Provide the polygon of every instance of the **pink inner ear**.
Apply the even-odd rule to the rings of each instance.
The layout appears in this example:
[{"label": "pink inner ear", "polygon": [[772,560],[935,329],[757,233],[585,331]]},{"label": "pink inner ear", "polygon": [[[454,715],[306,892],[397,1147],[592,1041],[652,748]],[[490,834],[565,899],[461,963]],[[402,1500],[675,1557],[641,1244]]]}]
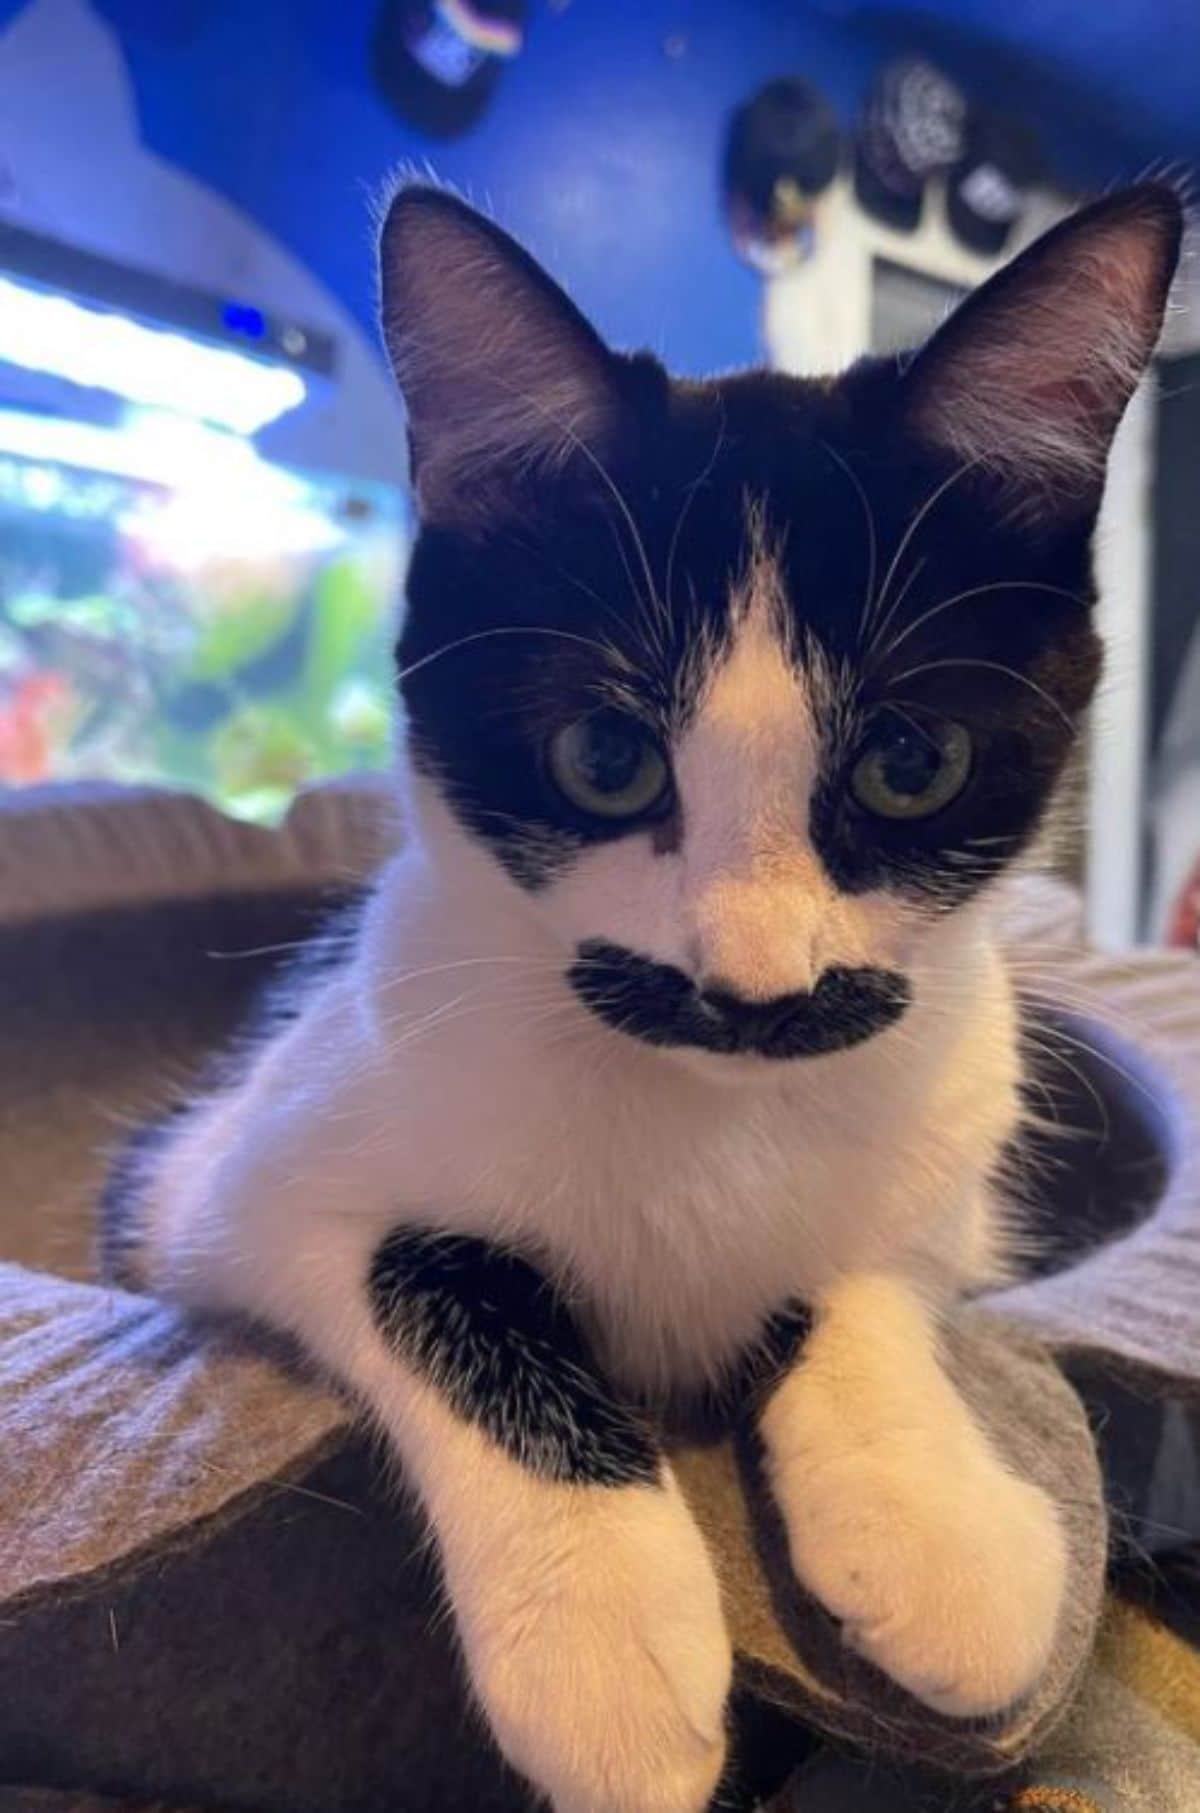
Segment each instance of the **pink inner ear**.
[{"label": "pink inner ear", "polygon": [[1159,236],[1146,222],[1134,219],[1105,224],[1067,239],[1025,270],[995,280],[996,294],[967,301],[961,328],[952,323],[942,358],[934,341],[917,423],[926,436],[968,462],[1035,483],[1075,489],[1100,479],[1113,433],[1152,352],[1160,323],[1163,251]]},{"label": "pink inner ear", "polygon": [[427,513],[471,512],[471,487],[505,472],[562,461],[579,445],[592,450],[611,421],[613,401],[602,345],[566,301],[520,254],[457,208],[443,215],[435,206],[421,206],[384,242],[383,323],[388,349],[407,404],[417,459],[420,500]]}]

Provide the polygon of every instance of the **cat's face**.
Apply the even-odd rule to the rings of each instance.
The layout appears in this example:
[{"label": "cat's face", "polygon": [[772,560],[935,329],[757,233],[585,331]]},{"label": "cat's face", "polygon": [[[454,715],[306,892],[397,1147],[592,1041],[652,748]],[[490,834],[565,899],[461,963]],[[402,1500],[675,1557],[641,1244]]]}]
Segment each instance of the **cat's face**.
[{"label": "cat's face", "polygon": [[423,526],[413,559],[400,657],[413,763],[448,806],[455,834],[484,846],[554,935],[580,1000],[630,1036],[683,1052],[780,1061],[856,1045],[897,1021],[955,913],[1028,845],[1060,773],[1097,677],[1090,544],[1108,442],[1156,335],[1178,235],[1178,205],[1168,191],[1146,187],[1076,217],[971,301],[913,362],[867,364],[830,384],[755,373],[701,384],[671,382],[653,361],[612,356],[548,281],[504,236],[447,196],[409,189],[395,201],[384,234],[385,324],[409,405]]}]

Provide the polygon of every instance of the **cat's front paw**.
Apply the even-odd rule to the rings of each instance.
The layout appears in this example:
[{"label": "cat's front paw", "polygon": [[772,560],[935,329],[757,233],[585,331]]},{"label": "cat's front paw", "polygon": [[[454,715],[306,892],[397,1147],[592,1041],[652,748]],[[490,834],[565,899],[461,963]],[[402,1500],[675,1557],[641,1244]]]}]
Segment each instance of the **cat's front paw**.
[{"label": "cat's front paw", "polygon": [[962,1718],[996,1713],[1019,1700],[1037,1683],[1052,1650],[1066,1578],[1065,1544],[1054,1506],[1041,1490],[1006,1471],[983,1443],[942,1442],[907,1431],[861,1449],[805,1450],[775,1458],[773,1486],[788,1532],[792,1562],[800,1579],[840,1621],[848,1643],[912,1693],[943,1714]]},{"label": "cat's front paw", "polygon": [[576,1541],[548,1543],[513,1596],[510,1582],[464,1621],[473,1682],[501,1748],[512,1763],[549,1797],[556,1813],[701,1813],[709,1806],[725,1757],[724,1710],[731,1677],[731,1655],[714,1572],[704,1544],[674,1485],[613,1493],[609,1504],[582,1520]]}]

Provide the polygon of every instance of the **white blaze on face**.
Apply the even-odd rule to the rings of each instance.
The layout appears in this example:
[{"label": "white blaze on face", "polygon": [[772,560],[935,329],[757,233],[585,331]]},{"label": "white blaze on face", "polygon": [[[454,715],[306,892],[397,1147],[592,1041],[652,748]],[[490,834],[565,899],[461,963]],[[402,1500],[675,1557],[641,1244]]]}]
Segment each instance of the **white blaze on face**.
[{"label": "white blaze on face", "polygon": [[688,971],[707,984],[752,999],[767,999],[814,985],[819,968],[820,925],[830,909],[832,889],[806,837],[809,804],[818,772],[819,746],[808,680],[786,651],[774,569],[757,560],[728,653],[712,676],[699,710],[676,750],[675,770],[684,821],[680,853]]},{"label": "white blaze on face", "polygon": [[759,544],[733,606],[735,628],[700,687],[699,704],[672,752],[682,823],[678,848],[659,853],[644,831],[587,852],[542,896],[547,910],[570,940],[603,939],[677,967],[700,982],[755,1001],[812,988],[829,966],[906,968],[915,915],[894,896],[879,891],[852,896],[839,892],[811,841],[808,823],[821,760],[821,714],[835,710],[834,685],[824,663],[799,660],[789,642],[787,609],[777,565]]}]

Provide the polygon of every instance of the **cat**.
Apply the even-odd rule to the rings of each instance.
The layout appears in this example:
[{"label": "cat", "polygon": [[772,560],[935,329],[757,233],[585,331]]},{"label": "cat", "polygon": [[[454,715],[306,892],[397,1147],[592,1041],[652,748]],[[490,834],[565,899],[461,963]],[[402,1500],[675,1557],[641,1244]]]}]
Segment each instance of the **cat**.
[{"label": "cat", "polygon": [[289,1333],[352,1391],[388,1439],[430,1522],[471,1683],[502,1752],[561,1813],[699,1813],[722,1776],[731,1657],[714,1567],[656,1436],[656,1407],[723,1388],[789,1315],[803,1323],[751,1406],[796,1570],[862,1653],[929,1705],[960,1718],[994,1713],[1030,1689],[1050,1654],[1064,1590],[1064,1538],[1048,1498],[1006,1470],[940,1366],[939,1321],[958,1297],[1004,1275],[1009,1224],[997,1178],[1021,1114],[1016,1005],[990,925],[1001,877],[1028,856],[1099,674],[1091,542],[1111,438],[1155,343],[1180,241],[1181,207],[1170,187],[1148,182],[1093,204],[1054,229],[969,297],[920,350],[817,383],[760,371],[703,381],[672,380],[651,356],[615,354],[522,248],[451,193],[415,184],[394,194],[380,236],[383,335],[406,403],[419,522],[397,655],[403,712],[396,767],[407,837],[366,900],[349,949],[227,1083],[191,1105],[143,1155],[129,1211],[150,1286],[184,1303],[248,1314]]}]

